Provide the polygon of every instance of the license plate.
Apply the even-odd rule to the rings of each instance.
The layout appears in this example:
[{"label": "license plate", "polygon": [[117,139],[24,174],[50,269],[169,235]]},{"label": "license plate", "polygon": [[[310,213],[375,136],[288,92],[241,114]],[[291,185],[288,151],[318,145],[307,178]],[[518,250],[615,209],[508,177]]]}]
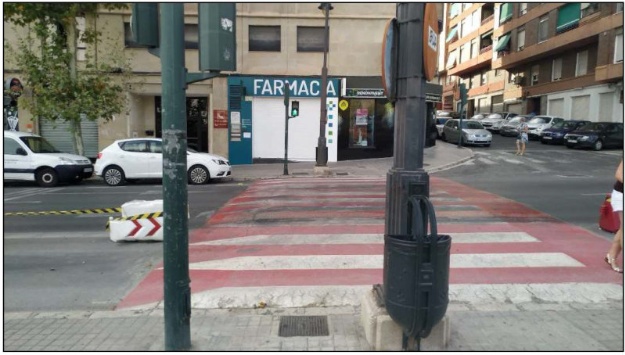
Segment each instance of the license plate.
[{"label": "license plate", "polygon": [[84,168],[84,170],[82,171],[87,172],[91,172],[94,170],[91,168]]},{"label": "license plate", "polygon": [[553,138],[549,136],[544,136],[543,139],[550,140]]},{"label": "license plate", "polygon": [[577,140],[569,139],[568,142],[571,143],[577,143]]}]

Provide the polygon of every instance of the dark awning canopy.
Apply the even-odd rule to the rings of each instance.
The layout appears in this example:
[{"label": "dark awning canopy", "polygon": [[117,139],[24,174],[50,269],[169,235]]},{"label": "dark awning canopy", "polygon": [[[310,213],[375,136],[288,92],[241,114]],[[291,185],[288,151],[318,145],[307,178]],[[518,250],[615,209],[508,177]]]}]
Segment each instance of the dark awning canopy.
[{"label": "dark awning canopy", "polygon": [[510,39],[511,35],[510,33],[509,33],[499,38],[497,46],[495,50],[497,52],[501,51],[505,49]]}]

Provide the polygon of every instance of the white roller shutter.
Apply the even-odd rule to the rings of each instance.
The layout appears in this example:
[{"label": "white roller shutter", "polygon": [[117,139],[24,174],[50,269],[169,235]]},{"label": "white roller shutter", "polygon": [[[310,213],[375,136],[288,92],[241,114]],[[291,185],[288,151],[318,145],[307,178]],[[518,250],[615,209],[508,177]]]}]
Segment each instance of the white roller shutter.
[{"label": "white roller shutter", "polygon": [[521,114],[522,112],[522,104],[520,103],[516,104],[509,104],[507,107],[507,111],[512,113]]},{"label": "white roller shutter", "polygon": [[571,119],[589,120],[589,115],[590,95],[582,96],[573,97],[572,100]]},{"label": "white roller shutter", "polygon": [[561,99],[557,99],[549,100],[548,111],[550,112],[547,114],[554,116],[560,117],[564,117],[564,100],[562,97]]},{"label": "white roller shutter", "polygon": [[[253,127],[252,138],[252,155],[254,159],[284,159],[284,149],[285,111],[283,98],[266,98],[254,97],[252,112],[253,117],[252,122]],[[299,116],[289,120],[289,143],[288,154],[289,160],[302,161],[314,161],[319,132],[320,112],[320,102],[318,98],[291,98],[291,101],[297,100],[300,104]]]},{"label": "white roller shutter", "polygon": [[[40,135],[50,142],[59,150],[63,152],[77,154],[78,152],[74,151],[72,134],[70,130],[70,123],[63,121],[52,122],[48,120],[40,120],[40,125],[39,129]],[[83,119],[81,123],[81,127],[84,147],[84,155],[89,158],[96,158],[99,151],[98,144],[98,128],[97,121],[91,121]]]}]

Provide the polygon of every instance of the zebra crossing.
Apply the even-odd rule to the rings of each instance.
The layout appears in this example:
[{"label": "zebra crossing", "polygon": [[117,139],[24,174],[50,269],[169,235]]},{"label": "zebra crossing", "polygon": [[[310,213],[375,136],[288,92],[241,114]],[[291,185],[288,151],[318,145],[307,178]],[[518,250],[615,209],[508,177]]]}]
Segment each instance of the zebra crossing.
[{"label": "zebra crossing", "polygon": [[[226,308],[251,307],[263,303],[271,307],[290,307],[358,305],[363,294],[372,286],[382,282],[384,245],[385,178],[290,178],[254,182],[244,193],[232,199],[211,217],[204,226],[191,232],[189,244],[189,264],[192,292],[191,301],[193,308]],[[608,241],[585,230],[562,222],[519,203],[442,178],[434,177],[431,181],[431,197],[436,211],[439,233],[452,236],[450,263],[450,300],[464,303],[471,294],[479,303],[499,298],[504,294],[513,299],[511,292],[536,295],[547,298],[566,293],[577,299],[622,298],[622,278],[607,269],[601,257],[610,245]],[[118,309],[161,307],[163,299],[163,265],[158,265],[118,304]]]}]

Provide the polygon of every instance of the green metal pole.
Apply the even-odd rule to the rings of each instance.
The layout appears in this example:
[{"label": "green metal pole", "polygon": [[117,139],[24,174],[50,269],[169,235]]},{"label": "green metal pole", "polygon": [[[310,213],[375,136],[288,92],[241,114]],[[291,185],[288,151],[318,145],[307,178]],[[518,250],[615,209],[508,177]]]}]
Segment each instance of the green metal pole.
[{"label": "green metal pole", "polygon": [[188,245],[188,215],[187,175],[186,96],[186,79],[184,37],[184,3],[160,3],[161,13],[160,19],[161,31],[162,97],[163,174],[164,232],[163,244],[164,266],[164,303],[165,351],[190,350],[190,318],[191,314]]},{"label": "green metal pole", "polygon": [[289,117],[289,110],[290,92],[290,88],[288,82],[289,81],[285,81],[285,94],[284,98],[285,112],[285,145],[284,162],[283,175],[289,175],[288,170],[288,141],[289,121],[288,123]]}]

